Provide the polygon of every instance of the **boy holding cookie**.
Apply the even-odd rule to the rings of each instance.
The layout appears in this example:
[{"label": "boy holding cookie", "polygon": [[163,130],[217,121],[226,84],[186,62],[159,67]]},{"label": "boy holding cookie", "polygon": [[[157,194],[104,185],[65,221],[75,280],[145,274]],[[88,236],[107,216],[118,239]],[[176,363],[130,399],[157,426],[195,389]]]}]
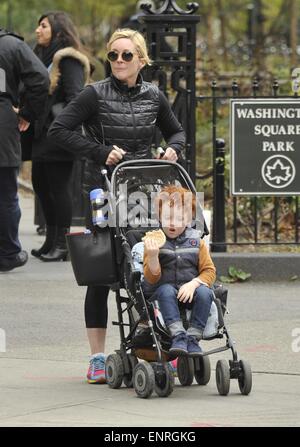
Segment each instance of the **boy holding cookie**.
[{"label": "boy holding cookie", "polygon": [[[189,226],[196,211],[196,198],[191,192],[181,187],[171,185],[164,188],[158,196],[158,209],[162,230],[147,233],[144,239],[144,275],[143,288],[147,296],[151,296],[151,300],[157,300],[166,325],[172,337],[171,353],[177,356],[182,355],[197,356],[202,355],[202,350],[199,345],[209,314],[213,297],[211,287],[216,277],[216,270],[207,248],[198,231]],[[184,328],[180,315],[179,303],[192,309],[188,330]]]}]

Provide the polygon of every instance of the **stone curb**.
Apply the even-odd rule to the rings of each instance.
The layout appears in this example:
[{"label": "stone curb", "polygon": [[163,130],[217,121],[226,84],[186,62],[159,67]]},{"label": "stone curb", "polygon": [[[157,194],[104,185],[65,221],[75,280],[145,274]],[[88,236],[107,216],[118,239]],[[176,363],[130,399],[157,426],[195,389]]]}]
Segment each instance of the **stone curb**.
[{"label": "stone curb", "polygon": [[292,277],[297,276],[299,279],[297,279],[300,283],[300,254],[296,253],[216,253],[212,253],[212,258],[216,266],[218,278],[222,275],[228,276],[228,268],[232,266],[251,274],[251,278],[248,280],[261,281],[290,281]]}]

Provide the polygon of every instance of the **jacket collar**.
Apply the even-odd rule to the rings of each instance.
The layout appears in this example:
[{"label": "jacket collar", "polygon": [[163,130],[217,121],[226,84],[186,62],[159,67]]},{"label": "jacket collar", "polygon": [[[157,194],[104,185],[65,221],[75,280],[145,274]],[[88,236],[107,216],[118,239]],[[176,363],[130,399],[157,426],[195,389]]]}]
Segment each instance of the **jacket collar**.
[{"label": "jacket collar", "polygon": [[139,72],[137,79],[136,85],[132,87],[128,87],[128,85],[122,82],[112,75],[113,74],[110,75],[112,84],[114,88],[124,94],[130,94],[132,95],[139,92],[141,88],[143,81],[142,75]]},{"label": "jacket collar", "polygon": [[24,41],[24,38],[18,35],[4,29],[1,29],[0,27],[0,37],[2,37],[6,35],[9,35],[19,39],[23,41]]},{"label": "jacket collar", "polygon": [[174,238],[168,238],[167,236],[167,240],[171,242],[174,241],[176,241],[176,243],[183,243],[186,239],[191,238],[194,232],[193,228],[187,227],[186,228],[177,238],[173,239]]},{"label": "jacket collar", "polygon": [[90,66],[89,59],[84,54],[72,47],[66,47],[57,51],[56,51],[53,57],[53,61],[50,72],[49,77],[50,77],[50,81],[49,94],[53,94],[59,82],[61,76],[60,65],[61,60],[66,57],[71,57],[77,60],[82,64],[84,71],[84,83],[85,85],[89,82],[90,78]]}]

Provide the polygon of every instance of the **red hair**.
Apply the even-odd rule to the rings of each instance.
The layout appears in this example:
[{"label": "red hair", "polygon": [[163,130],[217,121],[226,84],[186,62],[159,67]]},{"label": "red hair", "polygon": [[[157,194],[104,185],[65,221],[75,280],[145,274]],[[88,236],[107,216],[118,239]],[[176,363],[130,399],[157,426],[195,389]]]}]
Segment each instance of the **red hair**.
[{"label": "red hair", "polygon": [[170,207],[174,207],[175,204],[181,207],[190,206],[191,204],[192,210],[192,216],[195,216],[196,212],[196,198],[194,193],[187,189],[180,186],[173,185],[169,185],[162,188],[156,199],[157,201],[157,211],[160,218],[161,214],[163,203],[168,203]]}]

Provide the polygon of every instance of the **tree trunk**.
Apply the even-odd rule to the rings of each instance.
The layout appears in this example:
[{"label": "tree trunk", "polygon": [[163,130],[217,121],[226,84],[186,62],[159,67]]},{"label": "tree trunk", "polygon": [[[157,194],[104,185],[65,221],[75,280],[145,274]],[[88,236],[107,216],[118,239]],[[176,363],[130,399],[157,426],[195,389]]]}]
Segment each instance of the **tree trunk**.
[{"label": "tree trunk", "polygon": [[263,53],[264,49],[264,23],[265,19],[263,13],[263,9],[262,0],[255,0],[254,4],[255,6],[255,17],[256,21],[255,26],[255,31],[256,39],[254,51],[254,55],[255,63],[258,73],[258,74],[265,71],[265,58]]},{"label": "tree trunk", "polygon": [[208,56],[208,60],[209,58],[208,64],[211,70],[215,70],[215,65],[217,65],[215,49],[215,44],[213,34],[213,15],[211,11],[207,11],[206,15],[207,33],[207,38]]},{"label": "tree trunk", "polygon": [[217,6],[220,23],[221,39],[221,46],[223,49],[223,56],[224,68],[227,72],[228,70],[228,62],[227,43],[227,39],[225,21],[225,12],[223,7],[222,0],[217,0]]},{"label": "tree trunk", "polygon": [[7,11],[6,26],[7,30],[12,31],[13,31],[13,21],[12,17],[13,13],[13,6],[11,0],[8,0],[7,3]]},{"label": "tree trunk", "polygon": [[291,53],[291,57],[290,62],[291,68],[295,68],[297,65],[297,36],[298,14],[298,7],[297,0],[291,0],[290,11],[290,39]]}]

